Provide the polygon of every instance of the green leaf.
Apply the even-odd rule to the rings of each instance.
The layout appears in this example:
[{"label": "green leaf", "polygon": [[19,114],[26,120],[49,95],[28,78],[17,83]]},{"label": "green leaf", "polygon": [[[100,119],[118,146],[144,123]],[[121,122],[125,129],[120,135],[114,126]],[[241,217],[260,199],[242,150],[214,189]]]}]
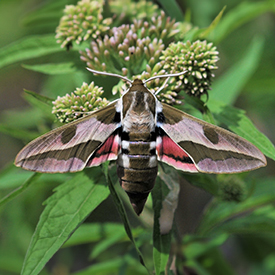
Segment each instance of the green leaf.
[{"label": "green leaf", "polygon": [[24,182],[29,178],[32,176],[33,172],[24,170],[16,167],[15,166],[13,163],[10,163],[0,170],[0,190],[6,190],[4,189],[14,188],[22,185],[22,182]]},{"label": "green leaf", "polygon": [[245,54],[243,58],[233,66],[222,76],[219,79],[215,80],[212,86],[212,89],[209,94],[209,99],[207,105],[211,111],[215,106],[217,99],[222,102],[226,104],[233,104],[242,89],[251,78],[255,72],[259,64],[262,54],[264,47],[264,41],[263,37],[256,37],[251,43]]},{"label": "green leaf", "polygon": [[[203,116],[203,119],[208,122],[214,124],[216,124],[212,114],[209,109],[205,102],[204,102],[200,99],[196,97],[188,95],[185,95],[184,104],[185,102],[184,106],[186,109],[186,106],[190,105],[201,112]],[[194,115],[197,117],[199,117],[195,115],[197,114]],[[188,113],[190,113],[189,111]]]},{"label": "green leaf", "polygon": [[37,137],[37,134],[29,131],[21,130],[17,128],[12,127],[1,124],[0,125],[0,132],[8,135],[12,137],[14,137],[20,139],[24,141],[28,141],[33,139]]},{"label": "green leaf", "polygon": [[184,16],[182,11],[180,7],[177,2],[178,1],[172,0],[168,1],[164,0],[159,0],[160,5],[162,6],[164,10],[171,18],[175,18],[177,22],[178,21],[183,21]]},{"label": "green leaf", "polygon": [[186,260],[185,266],[191,268],[192,271],[197,272],[194,274],[205,275],[214,275],[212,274],[206,270],[206,268],[201,265],[198,261],[194,260],[188,260],[187,262]]},{"label": "green leaf", "polygon": [[169,189],[165,183],[164,183],[158,176],[152,193],[153,202],[154,216],[153,242],[153,255],[155,271],[156,275],[165,274],[166,268],[168,262],[171,245],[171,234],[172,230],[167,234],[161,234],[161,227],[160,222],[162,206],[163,206],[163,201],[169,192]]},{"label": "green leaf", "polygon": [[111,237],[114,233],[115,232],[121,234],[123,233],[126,237],[125,230],[122,224],[110,223],[103,223],[105,224],[97,223],[85,223],[80,226],[73,234],[70,238],[64,245],[64,247],[66,247],[76,245],[93,242],[99,241]]},{"label": "green leaf", "polygon": [[33,236],[23,265],[22,274],[34,275],[39,273],[46,263],[70,236],[80,223],[104,200],[108,197],[109,192],[103,176],[100,172],[100,168],[91,168],[77,174],[70,180],[56,188],[55,192],[46,202],[46,207],[41,216],[38,224]]},{"label": "green leaf", "polygon": [[49,35],[39,35],[27,37],[13,43],[0,49],[0,68],[1,68],[10,64],[24,60],[42,56],[62,51],[64,51],[56,42],[53,33]]},{"label": "green leaf", "polygon": [[274,202],[275,198],[274,187],[275,189],[275,183],[274,179],[262,179],[256,184],[250,183],[251,187],[249,188],[254,188],[254,192],[249,198],[244,201],[238,203],[234,202],[220,202],[214,199],[208,206],[206,210],[202,220],[198,228],[198,233],[202,236],[215,235],[216,228],[225,222],[229,222],[234,217],[246,213],[253,210],[258,207],[262,206],[266,204]]},{"label": "green leaf", "polygon": [[216,28],[213,34],[208,38],[211,40],[216,44],[217,44],[226,37],[234,30],[245,23],[262,14],[269,11],[275,11],[275,6],[274,1],[259,1],[254,3],[250,2],[241,2],[240,5],[233,9],[225,15]]},{"label": "green leaf", "polygon": [[224,256],[221,252],[219,248],[228,238],[229,234],[218,234],[209,239],[203,238],[199,238],[194,235],[186,236],[183,240],[183,252],[186,259],[185,266],[190,267],[197,274],[207,275],[214,274],[235,275],[235,273]]},{"label": "green leaf", "polygon": [[82,275],[99,274],[103,274],[101,275],[108,274],[112,274],[112,273],[117,271],[118,272],[120,267],[122,266],[125,261],[123,258],[119,257],[120,258],[110,259],[110,260],[99,263],[94,264],[87,268],[83,270],[73,273],[71,274],[76,275]]},{"label": "green leaf", "polygon": [[[215,30],[221,19],[223,15],[224,11],[226,7],[224,7],[219,13],[209,26],[207,28],[203,28],[201,29],[197,27],[194,27],[192,28],[185,34],[183,42],[192,41],[194,41],[198,39],[207,39],[210,34]],[[187,22],[189,22],[188,20]]]},{"label": "green leaf", "polygon": [[23,64],[22,66],[27,69],[50,75],[64,74],[68,74],[76,72],[77,70],[73,62],[66,62],[62,63],[58,63],[54,64],[54,63],[45,64],[33,65],[29,65]]},{"label": "green leaf", "polygon": [[24,26],[31,27],[33,28],[39,26],[37,27],[52,26],[53,26],[55,29],[62,15],[62,11],[64,8],[67,3],[68,5],[68,1],[64,0],[61,0],[57,1],[53,1],[45,3],[41,3],[37,9],[33,10],[26,15],[23,19],[22,22]]},{"label": "green leaf", "polygon": [[239,217],[222,224],[215,229],[215,234],[221,234],[221,232],[225,232],[231,234],[251,234],[253,233],[258,234],[259,232],[266,233],[271,233],[275,232],[275,209],[273,205],[267,205],[257,209],[248,215]]},{"label": "green leaf", "polygon": [[[121,257],[116,258],[100,263],[94,263],[89,267],[83,270],[73,273],[71,274],[74,275],[89,275],[94,274],[98,275],[123,274],[127,274],[142,275],[146,274],[143,267],[137,262],[137,260],[130,256],[126,255]],[[128,272],[123,272],[126,268]]]},{"label": "green leaf", "polygon": [[198,173],[198,174],[193,173],[188,173],[180,172],[181,176],[191,184],[205,190],[211,194],[215,196],[217,196],[218,195],[219,185],[215,175]]},{"label": "green leaf", "polygon": [[51,106],[52,106],[52,101],[53,101],[55,100],[48,97],[41,95],[35,92],[24,89],[24,92],[38,100]]},{"label": "green leaf", "polygon": [[245,115],[244,111],[233,107],[227,106],[223,106],[217,102],[215,110],[217,111],[220,106],[220,111],[216,113],[214,111],[214,115],[217,121],[224,124],[232,131],[251,142],[263,152],[267,156],[275,160],[275,150],[274,146],[269,139],[256,128],[249,118]]},{"label": "green leaf", "polygon": [[[34,172],[25,170],[17,167],[12,163],[9,163],[5,168],[0,171],[0,190],[3,190],[7,189],[21,187],[22,183],[26,181],[33,176]],[[44,182],[49,183],[47,182],[54,183],[62,183],[68,179],[69,178],[68,174],[60,174],[56,173],[58,174],[39,174],[37,175],[42,175],[42,177],[37,176],[37,181],[35,181],[36,184]]]},{"label": "green leaf", "polygon": [[205,239],[198,238],[197,236],[193,235],[189,235],[185,236],[183,240],[184,254],[187,259],[188,260],[197,258],[201,256],[206,253],[213,248],[217,247],[221,245],[227,240],[229,235],[224,233],[215,236],[207,241],[205,241]]},{"label": "green leaf", "polygon": [[198,35],[200,39],[204,39],[208,37],[209,34],[215,30],[222,17],[224,12],[226,8],[226,6],[223,7],[223,8],[212,22],[206,29],[201,29],[201,32],[197,33],[200,35]]},{"label": "green leaf", "polygon": [[14,190],[6,196],[0,200],[0,207],[8,202],[20,194],[32,184],[36,182],[37,180],[41,175],[42,174],[34,173],[21,185],[21,186]]},{"label": "green leaf", "polygon": [[101,240],[94,248],[91,254],[91,258],[93,259],[97,257],[102,253],[108,249],[108,248],[122,240],[126,235],[125,232],[125,230],[119,232],[114,230],[113,231],[112,235],[107,238]]},{"label": "green leaf", "polygon": [[[33,128],[38,126],[45,121],[45,114],[40,111],[39,109],[35,108],[28,108],[24,109],[18,110],[13,109],[13,110],[6,111],[1,115],[1,119],[4,123],[4,127],[8,126],[8,128],[17,129],[19,130],[24,129],[28,129]],[[31,137],[26,141],[29,141],[34,138],[37,137],[37,133],[33,133],[33,134],[29,133]],[[24,136],[20,136],[20,138],[25,139]],[[23,131],[21,135],[24,135]]]},{"label": "green leaf", "polygon": [[[106,250],[113,245],[117,243],[124,242],[129,242],[129,239],[122,224],[114,223],[85,223],[80,226],[73,234],[70,238],[63,246],[64,247],[72,246],[86,243],[97,242],[97,243],[93,248],[91,255],[91,258],[95,258]],[[138,235],[145,230],[142,228],[134,228],[133,231],[134,235]]]},{"label": "green leaf", "polygon": [[51,119],[53,119],[54,116],[51,111],[52,111],[52,101],[54,101],[50,98],[39,94],[28,90],[26,91],[25,89],[24,99],[31,105],[44,113],[44,120],[46,116],[47,117]]}]

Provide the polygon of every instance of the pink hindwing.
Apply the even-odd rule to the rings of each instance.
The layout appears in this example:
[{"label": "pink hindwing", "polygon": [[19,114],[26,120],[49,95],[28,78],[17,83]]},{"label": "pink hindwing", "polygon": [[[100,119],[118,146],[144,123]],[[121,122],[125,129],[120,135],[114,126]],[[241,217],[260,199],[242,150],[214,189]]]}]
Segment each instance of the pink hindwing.
[{"label": "pink hindwing", "polygon": [[178,145],[167,135],[163,132],[163,134],[157,138],[157,143],[156,148],[158,156],[158,160],[166,163],[174,167],[174,168],[188,172],[198,172],[198,171],[193,161],[183,149]]},{"label": "pink hindwing", "polygon": [[102,163],[109,160],[116,160],[120,149],[120,138],[116,130],[102,145],[102,146],[97,149],[89,159],[89,160],[86,165],[86,167],[97,166]]}]

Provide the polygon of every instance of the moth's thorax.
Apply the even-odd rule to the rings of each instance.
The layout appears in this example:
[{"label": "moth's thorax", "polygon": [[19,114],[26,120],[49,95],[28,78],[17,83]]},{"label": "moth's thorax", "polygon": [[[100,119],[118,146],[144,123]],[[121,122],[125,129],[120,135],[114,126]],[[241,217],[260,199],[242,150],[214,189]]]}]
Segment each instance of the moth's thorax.
[{"label": "moth's thorax", "polygon": [[122,102],[122,119],[123,131],[131,133],[149,133],[155,130],[155,120],[156,100],[152,93],[145,87],[141,80],[136,79],[133,83],[132,87],[129,90],[123,97]]}]

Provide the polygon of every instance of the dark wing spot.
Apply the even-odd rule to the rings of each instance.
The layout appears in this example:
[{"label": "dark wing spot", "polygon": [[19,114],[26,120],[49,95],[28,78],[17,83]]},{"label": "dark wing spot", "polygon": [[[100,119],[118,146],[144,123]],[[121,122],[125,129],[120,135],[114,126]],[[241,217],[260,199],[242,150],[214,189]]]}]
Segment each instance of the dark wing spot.
[{"label": "dark wing spot", "polygon": [[70,126],[67,128],[66,129],[62,134],[61,138],[61,142],[64,144],[66,144],[75,136],[76,132],[77,126],[73,125],[71,126]]},{"label": "dark wing spot", "polygon": [[219,140],[219,137],[215,130],[211,127],[207,126],[203,126],[204,135],[206,136],[208,140],[212,142],[214,144],[218,144]]}]

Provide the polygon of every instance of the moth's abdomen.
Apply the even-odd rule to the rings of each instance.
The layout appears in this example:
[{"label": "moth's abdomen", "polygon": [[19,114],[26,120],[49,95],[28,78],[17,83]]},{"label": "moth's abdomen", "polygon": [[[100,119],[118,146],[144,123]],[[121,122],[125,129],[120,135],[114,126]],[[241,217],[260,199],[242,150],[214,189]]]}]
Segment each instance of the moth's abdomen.
[{"label": "moth's abdomen", "polygon": [[158,170],[157,164],[158,165],[156,153],[156,141],[129,141],[123,140],[121,146],[121,152],[118,156],[117,163],[117,172],[122,188],[125,190],[129,197],[132,205],[135,211],[138,215],[142,212],[144,205],[151,190],[153,189]]}]

